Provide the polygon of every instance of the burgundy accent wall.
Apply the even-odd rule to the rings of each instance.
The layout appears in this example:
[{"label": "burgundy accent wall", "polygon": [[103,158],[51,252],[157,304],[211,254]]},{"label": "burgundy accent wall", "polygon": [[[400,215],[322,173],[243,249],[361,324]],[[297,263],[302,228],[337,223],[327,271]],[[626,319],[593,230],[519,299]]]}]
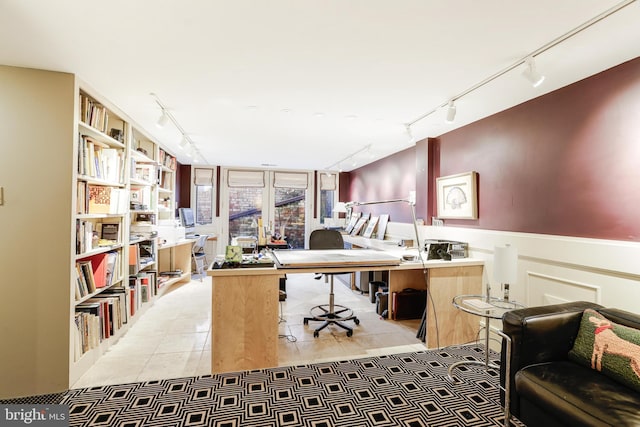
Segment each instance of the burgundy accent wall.
[{"label": "burgundy accent wall", "polygon": [[176,175],[177,180],[176,193],[176,209],[182,207],[190,207],[191,179],[191,165],[186,165],[178,164]]},{"label": "burgundy accent wall", "polygon": [[[409,192],[416,189],[416,147],[411,147],[400,152],[357,169],[350,172],[350,181],[348,201],[366,202],[408,198]],[[373,217],[387,212],[390,216],[390,220],[397,222],[412,222],[412,215],[407,203],[391,203],[386,204],[362,206],[354,208],[354,212],[370,213]]]},{"label": "burgundy accent wall", "polygon": [[[640,241],[640,57],[604,72],[443,135],[436,140],[428,140],[426,148],[408,149],[351,172],[350,200],[376,200],[384,198],[404,198],[415,186],[416,168],[425,161],[428,166],[426,190],[417,192],[417,216],[435,216],[435,178],[473,170],[478,171],[478,199],[479,218],[475,220],[445,220],[445,225],[533,233],[619,240]],[[370,212],[391,212],[393,221],[409,222],[410,214],[395,204],[392,212],[390,208],[371,207]],[[420,197],[427,198],[426,213]]]},{"label": "burgundy accent wall", "polygon": [[479,217],[477,221],[446,220],[446,224],[500,230],[620,240],[640,240],[640,224],[638,212],[640,208],[640,62],[639,58],[439,137],[440,172],[442,176],[473,170],[479,172]]}]

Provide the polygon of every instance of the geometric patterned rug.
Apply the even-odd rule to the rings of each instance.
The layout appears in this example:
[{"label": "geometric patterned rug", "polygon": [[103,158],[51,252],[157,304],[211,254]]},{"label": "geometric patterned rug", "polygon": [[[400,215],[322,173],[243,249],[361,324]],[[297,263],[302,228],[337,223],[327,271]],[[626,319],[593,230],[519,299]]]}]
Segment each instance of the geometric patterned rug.
[{"label": "geometric patterned rug", "polygon": [[[459,382],[451,383],[447,378],[447,367],[458,360],[484,360],[484,347],[470,345],[436,350],[372,357],[342,361],[229,373],[69,390],[61,395],[29,400],[28,403],[58,403],[70,406],[69,426],[118,426],[123,427],[146,426],[206,426],[225,427],[266,426],[291,427],[295,426],[318,427],[391,426],[421,427],[432,426],[500,426],[505,423],[499,401],[498,372],[477,367],[462,367],[456,371]],[[499,364],[499,355],[491,351],[490,360]]]}]

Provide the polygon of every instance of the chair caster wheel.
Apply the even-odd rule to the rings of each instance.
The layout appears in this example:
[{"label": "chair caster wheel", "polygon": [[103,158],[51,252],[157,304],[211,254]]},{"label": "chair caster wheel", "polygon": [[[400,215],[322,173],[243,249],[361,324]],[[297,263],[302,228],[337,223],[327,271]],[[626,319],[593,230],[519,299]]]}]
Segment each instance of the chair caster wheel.
[{"label": "chair caster wheel", "polygon": [[313,336],[315,338],[319,337],[319,333],[318,331],[314,331]]},{"label": "chair caster wheel", "polygon": [[353,331],[350,330],[346,332],[346,336],[349,337],[351,337],[353,335]]},{"label": "chair caster wheel", "polygon": [[356,318],[353,319],[355,324],[358,325],[360,324],[360,320]]}]

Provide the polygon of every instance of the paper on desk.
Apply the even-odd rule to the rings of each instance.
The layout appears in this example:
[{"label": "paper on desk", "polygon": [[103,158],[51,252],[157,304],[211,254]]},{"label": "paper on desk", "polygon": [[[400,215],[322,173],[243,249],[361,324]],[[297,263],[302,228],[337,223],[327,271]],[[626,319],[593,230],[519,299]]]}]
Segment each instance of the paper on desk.
[{"label": "paper on desk", "polygon": [[464,303],[478,309],[488,310],[489,309],[494,309],[495,307],[491,304],[484,301],[480,299],[468,299],[470,300],[465,300]]}]

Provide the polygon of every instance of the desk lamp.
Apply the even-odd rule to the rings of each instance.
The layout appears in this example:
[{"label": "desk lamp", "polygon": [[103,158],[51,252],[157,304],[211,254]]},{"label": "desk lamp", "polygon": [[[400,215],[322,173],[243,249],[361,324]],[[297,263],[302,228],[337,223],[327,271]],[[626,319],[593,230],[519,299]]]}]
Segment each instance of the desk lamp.
[{"label": "desk lamp", "polygon": [[411,191],[407,199],[396,199],[376,201],[369,201],[363,202],[351,201],[346,203],[345,205],[348,211],[351,212],[354,206],[373,205],[381,204],[396,203],[408,203],[411,209],[412,219],[416,239],[415,241],[417,248],[419,256],[422,260],[422,252],[417,224],[415,209],[415,192]]},{"label": "desk lamp", "polygon": [[[340,222],[340,214],[343,213],[347,214],[348,210],[345,202],[338,202],[335,206],[333,210],[333,212],[337,213],[338,215],[338,221],[335,223],[337,224],[341,223]],[[348,218],[348,214],[345,219],[345,224]],[[340,224],[343,226],[344,228],[344,224]]]},{"label": "desk lamp", "polygon": [[494,249],[494,258],[493,262],[494,276],[494,280],[495,280],[502,285],[503,295],[504,302],[509,302],[509,286],[517,281],[517,267],[518,253],[516,248],[508,244],[503,247],[496,246]]}]

